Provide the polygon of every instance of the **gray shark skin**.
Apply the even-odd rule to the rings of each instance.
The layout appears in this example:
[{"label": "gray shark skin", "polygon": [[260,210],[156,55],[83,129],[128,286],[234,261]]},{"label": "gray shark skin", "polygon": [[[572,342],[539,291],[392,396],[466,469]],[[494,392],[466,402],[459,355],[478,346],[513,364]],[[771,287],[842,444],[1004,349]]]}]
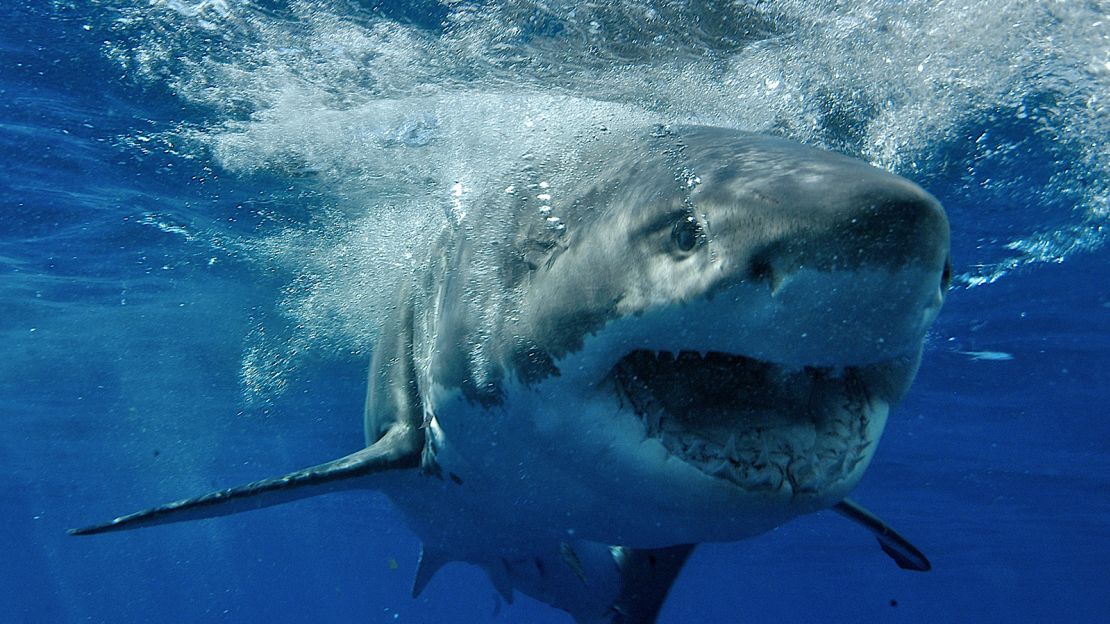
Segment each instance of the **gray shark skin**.
[{"label": "gray shark skin", "polygon": [[883,522],[847,498],[869,464],[892,406],[904,395],[916,372],[926,332],[943,303],[950,273],[948,222],[939,203],[915,184],[854,159],[775,138],[704,126],[658,126],[616,130],[598,129],[571,152],[534,156],[483,193],[478,209],[442,230],[423,264],[401,286],[372,358],[365,414],[366,449],[319,466],[117,518],[72,533],[89,534],[226,515],[341,489],[377,488],[389,496],[424,543],[413,595],[420,593],[440,566],[456,559],[481,566],[505,600],[517,589],[568,612],[579,622],[654,622],[681,567],[697,543],[738,541],[765,532],[798,516],[831,508],[871,531],[900,568],[929,570],[926,557]]}]

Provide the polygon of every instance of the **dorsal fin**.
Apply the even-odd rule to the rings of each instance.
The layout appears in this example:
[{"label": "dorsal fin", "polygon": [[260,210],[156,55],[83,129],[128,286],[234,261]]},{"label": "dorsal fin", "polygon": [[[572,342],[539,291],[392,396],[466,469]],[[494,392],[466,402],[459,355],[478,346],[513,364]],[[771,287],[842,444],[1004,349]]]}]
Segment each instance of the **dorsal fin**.
[{"label": "dorsal fin", "polygon": [[929,571],[932,566],[924,554],[896,531],[880,519],[855,502],[849,499],[845,499],[833,507],[837,512],[870,531],[878,540],[883,551],[894,560],[900,568],[915,571]]},{"label": "dorsal fin", "polygon": [[68,531],[73,535],[88,535],[186,521],[218,517],[271,506],[326,493],[358,487],[356,479],[385,471],[419,467],[423,442],[423,433],[406,424],[398,423],[373,445],[341,458],[288,474],[173,502],[116,518],[107,522]]}]

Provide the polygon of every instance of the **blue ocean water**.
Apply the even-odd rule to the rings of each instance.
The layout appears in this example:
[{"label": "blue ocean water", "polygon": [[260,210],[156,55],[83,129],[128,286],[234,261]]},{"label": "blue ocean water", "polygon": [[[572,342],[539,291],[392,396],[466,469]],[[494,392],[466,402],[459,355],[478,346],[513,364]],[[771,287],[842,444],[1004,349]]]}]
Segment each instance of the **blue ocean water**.
[{"label": "blue ocean water", "polygon": [[366,366],[388,287],[444,209],[461,211],[505,146],[528,146],[533,126],[554,134],[612,110],[771,132],[861,157],[918,181],[944,202],[952,222],[956,283],[932,332],[916,385],[892,417],[874,462],[855,496],[924,549],[935,566],[927,575],[898,571],[864,533],[831,513],[816,514],[744,543],[702,546],[687,564],[661,622],[903,621],[1095,621],[1110,611],[1105,570],[1110,566],[1110,252],[1104,244],[1110,219],[1110,5],[1103,2],[970,4],[913,2],[613,3],[601,6],[529,2],[491,3],[275,2],[105,0],[96,2],[6,2],[0,42],[0,311],[0,464],[7,476],[0,485],[0,622],[389,622],[566,622],[568,617],[524,596],[504,606],[481,572],[460,563],[444,568],[421,599],[408,598],[419,545],[381,495],[347,493],[214,521],[77,540],[64,530],[160,502],[310,465],[359,448]]}]

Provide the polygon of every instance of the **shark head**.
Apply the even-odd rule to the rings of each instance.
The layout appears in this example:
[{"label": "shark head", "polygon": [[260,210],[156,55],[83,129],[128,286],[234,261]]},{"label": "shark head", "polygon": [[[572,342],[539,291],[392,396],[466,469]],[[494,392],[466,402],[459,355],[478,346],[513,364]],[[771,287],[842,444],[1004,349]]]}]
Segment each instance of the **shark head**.
[{"label": "shark head", "polygon": [[[940,203],[915,184],[861,161],[783,140],[715,128],[681,127],[654,133],[633,149],[599,152],[561,204],[542,211],[550,237],[515,247],[542,249],[517,279],[518,303],[504,314],[496,389],[481,408],[512,415],[489,427],[532,431],[527,447],[557,449],[560,476],[595,490],[610,503],[609,526],[621,526],[621,513],[670,518],[690,542],[733,539],[841,501],[860,479],[875,450],[890,407],[904,394],[916,371],[926,332],[944,301],[950,275],[948,222]],[[756,509],[757,527],[736,513],[736,527],[719,520],[740,509]],[[635,529],[601,537],[635,543]],[[646,543],[676,543],[675,537],[661,534]],[[579,491],[574,505],[586,506]]]}]

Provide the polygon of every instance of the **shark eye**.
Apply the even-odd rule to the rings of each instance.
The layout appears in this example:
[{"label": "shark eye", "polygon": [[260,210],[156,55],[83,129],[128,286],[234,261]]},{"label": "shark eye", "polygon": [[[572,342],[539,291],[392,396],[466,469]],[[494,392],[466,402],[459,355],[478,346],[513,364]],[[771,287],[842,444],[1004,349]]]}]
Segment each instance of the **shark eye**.
[{"label": "shark eye", "polygon": [[701,234],[699,225],[694,217],[690,215],[685,215],[674,224],[672,230],[671,237],[674,244],[680,251],[687,252],[691,251],[697,244]]}]

